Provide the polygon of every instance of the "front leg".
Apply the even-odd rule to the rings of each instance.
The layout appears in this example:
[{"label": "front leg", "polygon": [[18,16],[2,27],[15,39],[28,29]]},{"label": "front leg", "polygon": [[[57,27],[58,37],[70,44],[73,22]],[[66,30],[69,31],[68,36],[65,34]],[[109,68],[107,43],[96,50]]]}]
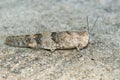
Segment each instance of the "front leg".
[{"label": "front leg", "polygon": [[80,44],[76,46],[77,51],[78,51],[84,47]]}]

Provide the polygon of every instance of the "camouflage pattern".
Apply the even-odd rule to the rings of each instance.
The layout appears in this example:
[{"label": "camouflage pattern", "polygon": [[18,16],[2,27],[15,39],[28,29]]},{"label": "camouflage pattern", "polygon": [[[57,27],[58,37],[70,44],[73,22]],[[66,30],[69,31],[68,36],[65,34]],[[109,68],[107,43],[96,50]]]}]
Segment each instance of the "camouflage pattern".
[{"label": "camouflage pattern", "polygon": [[40,49],[47,49],[53,51],[57,49],[68,49],[77,48],[77,50],[79,50],[85,47],[86,46],[87,46],[89,38],[89,35],[87,31],[80,32],[74,31],[65,31],[61,32],[46,32],[38,34],[28,35],[12,36],[8,36],[6,39],[5,44],[10,45],[8,46],[21,47],[29,48]]}]

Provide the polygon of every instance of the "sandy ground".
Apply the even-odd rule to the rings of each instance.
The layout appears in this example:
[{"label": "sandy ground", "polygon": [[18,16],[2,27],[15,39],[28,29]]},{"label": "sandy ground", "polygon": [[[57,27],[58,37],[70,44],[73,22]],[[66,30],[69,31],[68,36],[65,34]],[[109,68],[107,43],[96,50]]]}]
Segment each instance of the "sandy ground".
[{"label": "sandy ground", "polygon": [[[120,0],[0,0],[0,80],[120,80]],[[84,49],[77,51],[75,49],[71,50],[57,50],[54,52],[52,52],[44,50],[36,50],[24,48],[20,48],[10,47],[4,44],[4,41],[7,36],[14,35],[33,34],[48,31],[58,31],[75,30],[79,31],[84,28],[86,28],[86,16],[88,16],[89,17],[90,35],[89,45]],[[97,17],[98,16],[99,16],[99,18],[95,26],[96,27],[92,27],[94,22]]]}]

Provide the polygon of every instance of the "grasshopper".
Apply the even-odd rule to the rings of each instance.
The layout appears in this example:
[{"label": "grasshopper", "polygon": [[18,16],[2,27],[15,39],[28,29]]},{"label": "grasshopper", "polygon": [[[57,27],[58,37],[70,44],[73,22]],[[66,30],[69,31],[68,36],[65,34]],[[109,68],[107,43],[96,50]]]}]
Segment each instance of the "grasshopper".
[{"label": "grasshopper", "polygon": [[[38,34],[25,35],[13,36],[8,36],[5,41],[5,44],[10,46],[17,47],[27,48],[40,49],[44,49],[54,51],[57,49],[71,49],[76,48],[78,50],[82,49],[88,45],[89,39],[89,31],[83,31],[82,32],[76,31],[62,31],[60,32],[45,32]],[[87,24],[88,30],[89,30],[88,21],[88,16],[87,18]],[[98,18],[97,18],[94,24],[94,26],[96,22]]]}]

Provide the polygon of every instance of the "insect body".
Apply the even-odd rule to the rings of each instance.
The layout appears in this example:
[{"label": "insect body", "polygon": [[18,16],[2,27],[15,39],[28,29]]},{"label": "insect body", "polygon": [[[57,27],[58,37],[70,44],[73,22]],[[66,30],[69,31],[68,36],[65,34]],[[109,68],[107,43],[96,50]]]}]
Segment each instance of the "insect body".
[{"label": "insect body", "polygon": [[47,49],[53,51],[57,49],[68,49],[77,48],[77,50],[84,48],[86,46],[87,46],[89,38],[89,35],[87,31],[80,32],[74,31],[64,31],[62,32],[46,32],[38,34],[28,35],[12,36],[8,36],[6,39],[5,44],[10,45],[8,46],[21,47],[35,48],[38,49]]}]

